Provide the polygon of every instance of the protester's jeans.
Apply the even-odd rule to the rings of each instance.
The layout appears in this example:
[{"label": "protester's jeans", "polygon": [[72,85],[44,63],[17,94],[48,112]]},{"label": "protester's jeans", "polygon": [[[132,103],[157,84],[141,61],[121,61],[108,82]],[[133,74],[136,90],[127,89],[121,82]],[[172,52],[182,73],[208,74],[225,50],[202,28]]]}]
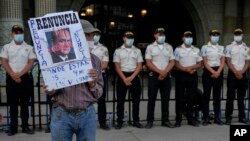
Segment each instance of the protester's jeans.
[{"label": "protester's jeans", "polygon": [[64,111],[64,109],[59,106],[52,109],[51,126],[50,124],[52,139],[52,141],[72,141],[73,134],[76,134],[76,137],[77,141],[95,141],[96,135],[96,112],[94,106],[92,105],[87,108],[87,109],[82,111],[78,113],[71,113]]}]

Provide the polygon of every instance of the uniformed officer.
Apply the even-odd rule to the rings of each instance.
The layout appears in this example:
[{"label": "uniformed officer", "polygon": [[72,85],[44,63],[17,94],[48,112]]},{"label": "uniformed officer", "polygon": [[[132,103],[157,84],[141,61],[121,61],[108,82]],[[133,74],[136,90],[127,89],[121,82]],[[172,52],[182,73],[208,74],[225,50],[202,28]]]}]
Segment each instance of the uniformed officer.
[{"label": "uniformed officer", "polygon": [[221,120],[221,92],[223,81],[223,70],[225,62],[224,47],[220,45],[219,44],[219,36],[220,34],[218,30],[214,29],[209,32],[209,37],[210,35],[209,41],[207,44],[202,46],[201,53],[203,60],[204,68],[202,76],[203,92],[203,123],[201,123],[205,126],[209,124],[210,123],[209,118],[209,104],[210,100],[211,90],[213,87],[213,105],[215,117],[213,122],[219,125],[222,125],[223,123]]},{"label": "uniformed officer", "polygon": [[246,70],[248,69],[249,65],[250,51],[246,44],[242,41],[243,37],[243,33],[242,29],[235,29],[234,32],[234,40],[230,45],[226,46],[226,62],[228,66],[229,70],[228,69],[227,86],[227,93],[226,110],[225,114],[226,120],[226,124],[230,125],[231,123],[233,111],[235,95],[237,89],[238,112],[239,116],[239,122],[244,123],[248,123],[245,116],[246,116],[244,111],[245,107],[244,102],[244,98],[246,94],[247,85]]},{"label": "uniformed officer", "polygon": [[102,70],[102,74],[104,82],[103,93],[101,97],[98,100],[97,111],[98,109],[98,118],[100,126],[101,129],[108,130],[110,129],[108,125],[106,123],[106,114],[107,116],[106,107],[106,99],[105,101],[106,96],[107,78],[106,69],[108,68],[109,58],[109,53],[107,47],[106,47],[100,43],[99,42],[101,35],[101,31],[98,29],[93,27],[93,25],[89,22],[85,20],[81,20],[85,22],[82,22],[84,27],[83,28],[85,33],[86,39],[89,45],[90,52],[95,55],[101,60]]},{"label": "uniformed officer", "polygon": [[173,128],[174,126],[170,123],[169,118],[169,103],[171,87],[171,80],[170,71],[171,71],[173,67],[175,62],[174,60],[173,49],[171,45],[165,42],[165,29],[163,28],[157,28],[154,35],[155,38],[155,42],[147,46],[146,51],[145,57],[147,66],[150,70],[148,78],[148,97],[147,118],[147,123],[145,128],[150,129],[148,128],[152,128],[154,119],[155,102],[157,97],[158,90],[160,90],[161,98],[161,102],[162,122],[162,126],[167,126],[165,127]]},{"label": "uniformed officer", "polygon": [[126,94],[128,89],[129,89],[130,93],[131,93],[133,106],[132,110],[133,122],[133,126],[137,127],[138,128],[143,128],[142,124],[140,124],[139,120],[139,108],[141,92],[141,85],[140,81],[139,74],[142,69],[142,64],[143,60],[142,55],[140,49],[139,49],[133,45],[134,41],[134,35],[132,32],[128,31],[123,35],[123,39],[124,43],[121,47],[117,48],[114,53],[113,61],[115,65],[115,69],[118,75],[117,84],[117,88],[116,86],[117,92],[117,122],[116,129],[121,129],[123,124],[124,112],[124,106]]},{"label": "uniformed officer", "polygon": [[9,136],[15,135],[18,131],[18,106],[20,102],[21,110],[20,114],[22,122],[22,132],[29,134],[33,134],[33,131],[28,127],[28,123],[29,113],[28,106],[31,96],[33,88],[33,78],[30,72],[33,66],[36,56],[34,52],[33,47],[27,44],[24,40],[24,31],[22,25],[13,25],[11,32],[13,39],[9,44],[4,45],[0,54],[2,65],[6,72],[6,86],[7,100],[10,107],[10,117],[11,121],[10,125],[10,129],[8,132]]},{"label": "uniformed officer", "polygon": [[[188,124],[194,126],[199,126],[198,122],[195,120],[194,115],[193,102],[195,93],[197,92],[198,82],[197,70],[201,67],[202,58],[200,55],[200,50],[192,45],[193,39],[192,32],[188,31],[185,31],[183,35],[183,44],[175,49],[175,67],[177,68],[176,75],[176,84],[175,88],[176,94],[176,121],[175,126],[180,128],[181,124],[184,104],[188,105],[187,106],[187,116]],[[185,93],[186,94],[185,98],[187,99],[185,100],[184,97]],[[184,103],[184,99],[185,101],[188,103]]]},{"label": "uniformed officer", "polygon": [[106,96],[107,84],[108,82],[106,70],[107,70],[109,61],[109,53],[107,47],[106,47],[102,44],[99,42],[101,35],[100,36],[101,32],[98,28],[97,31],[93,32],[93,38],[94,44],[93,48],[90,49],[91,53],[95,54],[101,61],[102,63],[102,72],[104,83],[103,95],[98,99],[98,118],[100,126],[100,128],[107,130],[111,129],[107,126],[106,121],[106,114],[107,116],[106,107]]}]

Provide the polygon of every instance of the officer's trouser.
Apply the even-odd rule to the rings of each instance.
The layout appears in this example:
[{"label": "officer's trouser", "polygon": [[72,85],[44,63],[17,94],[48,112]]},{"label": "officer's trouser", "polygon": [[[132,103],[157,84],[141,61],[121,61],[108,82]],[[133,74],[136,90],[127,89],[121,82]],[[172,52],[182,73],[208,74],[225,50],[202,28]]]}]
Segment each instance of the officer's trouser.
[{"label": "officer's trouser", "polygon": [[243,74],[243,78],[239,80],[240,79],[237,79],[233,73],[229,70],[228,74],[227,83],[227,93],[226,110],[226,114],[225,112],[226,119],[231,119],[232,117],[232,116],[234,105],[235,94],[237,93],[238,110],[239,112],[239,119],[241,119],[245,118],[245,114],[244,109],[245,108],[244,103],[244,98],[246,94],[247,84],[247,82],[246,73]]},{"label": "officer's trouser", "polygon": [[[187,119],[190,120],[194,120],[194,110],[193,103],[195,94],[197,91],[198,79],[197,72],[196,72],[193,74],[189,74],[185,72],[180,71],[176,71],[176,82],[175,86],[176,96],[176,121],[180,122],[182,119],[182,115],[185,112],[187,113]],[[187,106],[187,111],[185,111],[184,110],[184,106]]]},{"label": "officer's trouser", "polygon": [[148,109],[147,117],[147,121],[149,122],[153,122],[154,120],[155,100],[156,101],[158,90],[160,90],[161,100],[161,110],[162,116],[161,114],[162,122],[168,121],[169,119],[169,103],[171,87],[171,79],[169,75],[164,79],[162,80],[158,80],[159,74],[151,72],[150,71],[148,78],[148,106],[147,111]]},{"label": "officer's trouser", "polygon": [[[211,76],[212,74],[208,70],[204,68],[203,74],[202,75],[203,93],[203,103],[202,101],[203,107],[203,117],[204,119],[208,119],[209,117],[209,106],[211,91],[212,88],[213,90],[213,105],[215,117],[215,119],[220,119],[221,107],[221,96],[223,80],[223,74],[222,72],[218,78],[212,78]],[[213,68],[215,71],[218,70],[219,67],[213,67]]]},{"label": "officer's trouser", "polygon": [[[124,113],[124,105],[127,91],[129,88],[130,95],[131,93],[132,103],[132,111],[133,121],[136,122],[140,120],[139,117],[139,108],[141,92],[141,84],[139,76],[136,76],[133,80],[131,86],[126,86],[122,79],[119,77],[118,76],[117,83],[117,87],[116,85],[117,93],[117,122],[122,123],[123,123]],[[126,77],[131,76],[132,74],[132,72],[123,72]]]}]

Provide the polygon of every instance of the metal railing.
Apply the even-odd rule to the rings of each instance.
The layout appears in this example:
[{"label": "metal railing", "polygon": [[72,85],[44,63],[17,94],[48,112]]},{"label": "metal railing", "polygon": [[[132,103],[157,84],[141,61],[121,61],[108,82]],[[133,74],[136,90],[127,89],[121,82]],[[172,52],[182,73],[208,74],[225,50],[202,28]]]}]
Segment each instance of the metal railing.
[{"label": "metal railing", "polygon": [[[32,122],[32,125],[33,129],[42,129],[44,125],[47,126],[50,118],[50,110],[49,106],[50,102],[48,97],[44,93],[41,88],[43,83],[43,81],[39,67],[38,63],[36,62],[32,70],[34,81],[33,93],[29,104],[30,114],[30,118]],[[111,104],[112,106],[112,111],[108,111],[108,114],[113,114],[112,115],[112,123],[114,124],[115,123],[116,111],[116,101],[117,103],[116,96],[116,77],[117,77],[114,71],[110,70],[108,71],[107,72],[107,79],[105,80],[107,84],[106,92],[107,94],[106,100],[107,104]],[[0,66],[0,112],[4,110],[6,110],[5,114],[3,114],[5,122],[3,122],[1,126],[0,124],[0,129],[4,130],[7,129],[10,121],[9,116],[9,108],[7,104],[7,100],[5,90],[5,71]],[[146,102],[148,101],[147,97],[147,93],[145,93],[145,91],[147,92],[147,71],[142,71],[141,75],[140,73],[141,79],[141,87],[142,89],[141,102]],[[249,120],[250,112],[249,96],[250,90],[250,83],[248,83],[247,95],[245,99],[245,103],[246,107],[245,109],[247,117]],[[129,91],[128,93],[126,102],[128,103],[128,107],[126,107],[128,110],[129,121],[127,122],[131,123],[132,119],[131,118],[131,106],[132,104],[130,100],[131,97]],[[171,102],[175,101],[174,94],[173,89],[174,91],[174,78],[173,76],[172,83],[172,88],[170,102]],[[224,102],[226,101],[226,97],[225,91],[226,83],[224,83],[222,91],[222,97],[221,101]],[[201,89],[201,81],[199,77],[199,86]],[[156,101],[160,101],[160,98],[157,98]],[[140,120],[145,121],[145,117],[143,120],[143,118]],[[226,82],[226,78],[224,78],[224,82]],[[222,111],[224,111],[224,107],[222,107]],[[111,116],[107,115],[108,119]],[[174,115],[176,114],[174,113],[170,113]],[[233,110],[237,110],[236,108]],[[144,109],[139,109],[142,110]]]}]

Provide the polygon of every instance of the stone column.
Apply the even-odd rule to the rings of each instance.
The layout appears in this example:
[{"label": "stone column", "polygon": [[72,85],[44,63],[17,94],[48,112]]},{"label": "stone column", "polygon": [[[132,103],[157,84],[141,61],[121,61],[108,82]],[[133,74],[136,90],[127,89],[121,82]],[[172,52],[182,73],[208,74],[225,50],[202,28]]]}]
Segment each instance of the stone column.
[{"label": "stone column", "polygon": [[243,27],[244,37],[244,41],[249,47],[250,45],[250,1],[248,0],[244,0],[244,4],[243,17]]},{"label": "stone column", "polygon": [[20,24],[23,25],[22,5],[22,0],[0,0],[0,36],[0,48],[2,48],[2,46],[11,41],[12,37],[11,36],[11,27],[16,24]]},{"label": "stone column", "polygon": [[42,16],[46,14],[56,12],[56,0],[35,0],[35,16],[37,17]]},{"label": "stone column", "polygon": [[222,44],[225,45],[226,45],[230,44],[233,40],[233,34],[232,34],[235,28],[236,28],[237,20],[237,0],[225,0],[224,6],[225,4],[224,11],[225,11],[224,16],[225,16],[224,19],[224,35]]}]

